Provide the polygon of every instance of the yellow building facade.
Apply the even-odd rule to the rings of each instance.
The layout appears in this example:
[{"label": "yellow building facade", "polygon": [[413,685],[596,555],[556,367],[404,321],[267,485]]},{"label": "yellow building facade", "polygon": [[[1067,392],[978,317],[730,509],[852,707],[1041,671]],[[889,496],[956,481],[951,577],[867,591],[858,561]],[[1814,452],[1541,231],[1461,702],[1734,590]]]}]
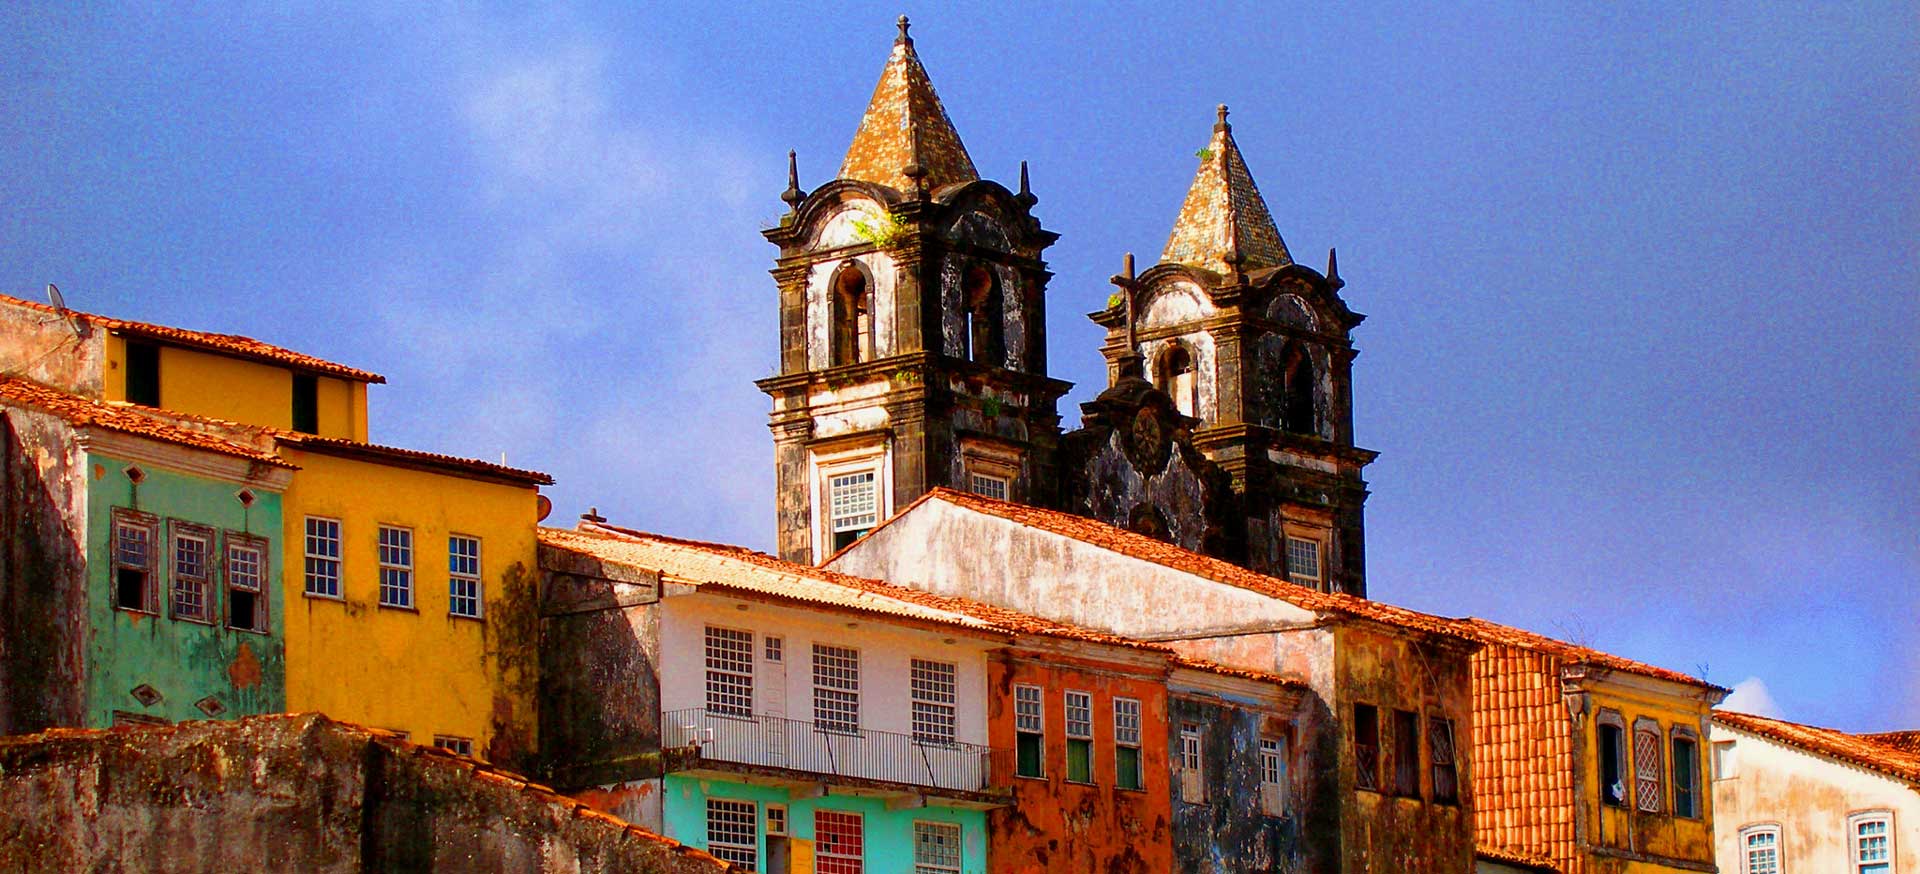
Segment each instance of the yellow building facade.
[{"label": "yellow building facade", "polygon": [[128,402],[129,347],[147,346],[157,353],[159,407],[174,411],[294,431],[296,383],[310,379],[317,435],[365,442],[367,438],[367,387],[369,380],[330,375],[300,368],[281,366],[193,348],[156,343],[142,336],[116,333],[106,336],[103,400]]},{"label": "yellow building facade", "polygon": [[290,711],[320,711],[335,718],[402,732],[417,742],[439,744],[497,762],[521,762],[535,750],[537,663],[537,490],[545,476],[485,463],[339,441],[283,442],[284,456],[299,467],[284,497],[287,700]]}]

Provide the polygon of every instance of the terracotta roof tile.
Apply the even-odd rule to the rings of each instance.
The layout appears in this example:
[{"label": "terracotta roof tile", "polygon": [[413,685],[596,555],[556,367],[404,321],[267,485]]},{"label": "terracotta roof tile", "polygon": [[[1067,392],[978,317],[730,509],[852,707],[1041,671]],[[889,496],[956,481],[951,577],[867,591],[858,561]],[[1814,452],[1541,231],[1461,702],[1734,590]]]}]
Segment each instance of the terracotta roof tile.
[{"label": "terracotta roof tile", "polygon": [[1162,541],[1073,514],[994,499],[942,487],[934,489],[880,526],[884,527],[919,504],[932,499],[1001,518],[1183,572],[1284,600],[1306,609],[1345,615],[1444,636],[1465,637],[1454,620],[1345,594],[1323,592],[1261,574],[1220,559],[1196,553]]},{"label": "terracotta roof tile", "polygon": [[1893,732],[1893,741],[1879,740],[1880,736],[1847,734],[1841,731],[1726,710],[1714,710],[1713,717],[1715,721],[1731,728],[1756,734],[1812,752],[1821,754],[1920,786],[1920,753],[1907,746],[1915,732]]},{"label": "terracotta roof tile", "polygon": [[1210,673],[1269,683],[1294,688],[1307,688],[1308,684],[1297,679],[1286,677],[1273,673],[1235,667],[1208,660],[1179,655],[1175,655],[1172,660],[1177,666]]},{"label": "terracotta roof tile", "polygon": [[914,182],[902,172],[908,164],[918,163],[930,190],[978,178],[974,165],[938,98],[909,38],[903,37],[896,42],[839,172],[839,177],[882,184],[904,192],[915,190]]},{"label": "terracotta roof tile", "polygon": [[1920,730],[1901,730],[1888,732],[1862,734],[1858,736],[1866,740],[1906,752],[1920,755]]},{"label": "terracotta roof tile", "polygon": [[840,609],[966,628],[985,633],[1005,635],[1030,634],[1168,653],[1165,647],[1069,625],[962,598],[945,596],[787,561],[742,547],[675,538],[608,525],[582,522],[578,529],[539,528],[541,544],[661,572],[669,581],[785,598]]},{"label": "terracotta roof tile", "polygon": [[1469,659],[1472,711],[1470,742],[1476,838],[1482,853],[1513,853],[1516,859],[1549,859],[1568,871],[1577,869],[1580,852],[1571,829],[1574,819],[1572,735],[1558,685],[1562,661],[1554,654],[1523,647],[1494,643],[1483,647]]},{"label": "terracotta roof tile", "polygon": [[0,403],[15,403],[55,416],[75,426],[97,428],[208,451],[283,468],[298,469],[273,452],[266,430],[218,420],[186,416],[126,403],[100,401],[51,388],[18,378],[0,377]]},{"label": "terracotta roof tile", "polygon": [[1729,690],[1680,672],[1629,659],[1599,650],[1546,637],[1533,632],[1476,618],[1458,620],[1465,634],[1486,643],[1514,646],[1552,654],[1569,664],[1586,664],[1724,692]]},{"label": "terracotta roof tile", "polygon": [[357,457],[380,462],[418,466],[445,472],[507,480],[529,485],[550,485],[555,481],[546,473],[516,468],[481,460],[389,446],[274,429],[274,433],[281,443],[323,454]]},{"label": "terracotta roof tile", "polygon": [[1238,253],[1242,271],[1291,265],[1290,254],[1231,134],[1231,127],[1225,120],[1226,110],[1223,105],[1211,141],[1201,153],[1201,161],[1160,260],[1176,262],[1221,273],[1229,272],[1228,255]]},{"label": "terracotta roof tile", "polygon": [[1548,874],[1558,874],[1559,869],[1555,868],[1550,859],[1516,849],[1482,844],[1476,847],[1476,856],[1483,859],[1514,866],[1530,869]]},{"label": "terracotta roof tile", "polygon": [[[69,310],[67,314],[109,331],[161,342],[278,364],[361,382],[386,383],[385,378],[379,374],[354,368],[239,335],[214,333],[140,322]],[[51,306],[28,300],[0,295],[0,301],[51,314],[60,312]]]}]

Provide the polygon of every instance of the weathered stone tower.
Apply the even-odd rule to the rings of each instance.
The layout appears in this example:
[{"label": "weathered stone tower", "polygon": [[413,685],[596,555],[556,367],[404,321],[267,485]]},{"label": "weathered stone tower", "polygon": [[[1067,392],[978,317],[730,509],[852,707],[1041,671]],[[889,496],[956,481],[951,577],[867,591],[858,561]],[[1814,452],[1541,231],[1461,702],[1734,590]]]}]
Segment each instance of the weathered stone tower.
[{"label": "weathered stone tower", "polygon": [[1143,366],[1145,378],[1170,396],[1177,410],[1200,421],[1191,433],[1195,447],[1230,476],[1245,519],[1245,566],[1325,590],[1365,595],[1362,505],[1368,493],[1360,472],[1376,453],[1353,446],[1350,331],[1365,317],[1348,309],[1337,293],[1343,286],[1331,251],[1326,275],[1293,261],[1235,143],[1224,105],[1160,262],[1137,277],[1117,277],[1122,292],[1107,309],[1090,316],[1108,330],[1102,352],[1108,361],[1109,383],[1119,385],[1129,368]]},{"label": "weathered stone tower", "polygon": [[781,248],[773,274],[779,289],[780,373],[756,382],[773,400],[771,423],[776,448],[778,549],[782,558],[809,564],[822,559],[935,486],[947,486],[1020,501],[1051,504],[1059,429],[1057,401],[1071,386],[1046,376],[1044,292],[1050,275],[1040,253],[1058,238],[1035,220],[1023,165],[1019,193],[980,178],[931,85],[901,18],[899,36],[836,180],[802,193],[790,155],[789,186],[783,197],[792,210],[764,236]]}]

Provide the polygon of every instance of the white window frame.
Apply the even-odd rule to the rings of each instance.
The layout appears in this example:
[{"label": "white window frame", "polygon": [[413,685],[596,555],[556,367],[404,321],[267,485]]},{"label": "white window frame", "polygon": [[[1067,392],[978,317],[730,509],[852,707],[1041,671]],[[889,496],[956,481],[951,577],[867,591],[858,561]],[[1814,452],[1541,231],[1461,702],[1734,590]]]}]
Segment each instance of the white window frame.
[{"label": "white window frame", "polygon": [[[1898,874],[1898,852],[1893,811],[1884,809],[1876,809],[1852,814],[1847,818],[1848,874]],[[1885,854],[1875,859],[1862,859],[1864,850],[1861,831],[1863,827],[1874,824],[1882,826],[1883,832],[1873,837],[1885,839],[1881,852]]]},{"label": "white window frame", "polygon": [[832,448],[816,447],[811,457],[812,482],[811,535],[816,560],[823,560],[833,553],[834,531],[831,503],[831,482],[834,477],[869,471],[875,475],[875,494],[876,520],[873,527],[888,518],[891,507],[891,448],[887,441],[867,438],[862,442],[839,443]]},{"label": "white window frame", "polygon": [[1263,811],[1266,815],[1278,816],[1284,814],[1287,778],[1288,750],[1286,738],[1282,736],[1264,736],[1259,739],[1260,794]]},{"label": "white window frame", "polygon": [[916,743],[948,746],[957,743],[957,663],[917,658],[910,659],[910,676],[912,736]]},{"label": "white window frame", "polygon": [[789,808],[786,804],[767,803],[764,810],[765,826],[765,833],[769,836],[787,836],[789,832]]},{"label": "white window frame", "polygon": [[[864,874],[865,825],[863,815],[856,812],[836,809],[816,808],[814,826],[815,874]],[[823,839],[823,819],[828,817],[850,820],[854,830],[856,855],[831,851],[829,842]]]},{"label": "white window frame", "polygon": [[1204,781],[1204,731],[1198,723],[1182,722],[1180,729],[1178,755],[1181,801],[1197,804],[1206,802],[1206,791]]},{"label": "white window frame", "polygon": [[473,757],[473,740],[469,737],[440,734],[435,734],[433,741],[434,747],[468,757]]},{"label": "white window frame", "polygon": [[[110,546],[110,564],[112,568],[113,602],[116,609],[158,615],[161,583],[156,551],[159,547],[159,524],[155,517],[130,509],[117,507],[112,510],[112,542]],[[144,574],[140,607],[121,606],[118,599],[119,571],[123,569],[133,570]],[[128,561],[129,553],[123,548],[138,543],[141,562]]]},{"label": "white window frame", "polygon": [[[1781,828],[1776,823],[1742,827],[1738,833],[1738,849],[1740,861],[1740,874],[1785,874]],[[1755,853],[1772,852],[1771,868],[1757,868],[1754,864]],[[1753,842],[1762,836],[1772,838],[1766,847],[1754,847]]]},{"label": "white window frame", "polygon": [[747,630],[706,624],[703,634],[705,711],[708,715],[746,719],[754,716],[754,632]]},{"label": "white window frame", "polygon": [[[227,596],[226,627],[236,630],[257,633],[270,633],[271,621],[269,608],[270,546],[265,540],[230,531],[224,535],[223,553],[226,558],[222,565],[223,593]],[[232,592],[237,590],[251,593],[255,599],[254,622],[251,626],[233,625]],[[251,553],[252,559],[243,558],[235,553]],[[244,569],[250,564],[253,568],[252,573]]]},{"label": "white window frame", "polygon": [[968,478],[968,491],[974,494],[1002,501],[1010,500],[1011,482],[1008,478],[970,471]]},{"label": "white window frame", "polygon": [[784,663],[784,637],[777,635],[764,635],[763,640],[763,659],[769,663]]},{"label": "white window frame", "polygon": [[[1065,763],[1065,779],[1069,782],[1091,785],[1095,782],[1096,772],[1095,762],[1096,756],[1093,741],[1093,696],[1087,692],[1075,690],[1066,690],[1063,695],[1064,735],[1067,741],[1067,755]],[[1086,779],[1082,781],[1074,778],[1071,752],[1075,741],[1085,743],[1087,747]]]},{"label": "white window frame", "polygon": [[[959,874],[963,869],[962,828],[958,823],[917,820],[913,824],[913,850],[914,874]],[[926,837],[937,835],[946,840],[927,841]],[[950,848],[952,853],[943,852]]]},{"label": "white window frame", "polygon": [[[1291,533],[1284,534],[1283,560],[1288,579],[1293,582],[1318,584],[1325,581],[1325,545],[1319,538],[1304,537]],[[1296,572],[1294,555],[1297,544],[1311,549],[1313,568],[1312,573]]]},{"label": "white window frame", "polygon": [[1016,684],[1014,688],[1016,743],[1016,758],[1019,735],[1033,735],[1039,739],[1039,769],[1037,774],[1019,774],[1016,763],[1016,775],[1032,779],[1043,779],[1046,773],[1046,753],[1044,703],[1044,690],[1038,685]]},{"label": "white window frame", "polygon": [[[344,585],[342,557],[344,526],[340,519],[310,515],[304,517],[303,528],[304,585],[302,590],[307,597],[343,600]],[[325,531],[315,534],[316,524],[330,529],[330,534]],[[323,546],[330,544],[332,550],[316,550],[316,544]]]},{"label": "white window frame", "polygon": [[414,584],[414,544],[413,529],[403,526],[382,524],[377,527],[376,555],[378,563],[378,606],[385,608],[411,610],[415,609]]},{"label": "white window frame", "polygon": [[707,799],[706,818],[706,841],[708,853],[725,862],[743,864],[748,871],[758,870],[759,849],[758,805],[753,801],[711,797]]},{"label": "white window frame", "polygon": [[[215,620],[214,600],[212,594],[213,567],[216,561],[216,537],[212,529],[178,520],[169,520],[168,554],[171,580],[168,589],[169,616],[177,620],[211,625]],[[198,543],[198,570],[188,569],[182,559],[182,547],[188,543]],[[192,601],[197,596],[197,612],[182,610],[183,600]]]},{"label": "white window frame", "polygon": [[[854,533],[855,539],[877,526],[881,517],[881,472],[874,466],[860,466],[826,472],[824,477],[827,514],[826,535],[829,548],[833,547],[834,541],[844,533]],[[849,509],[843,513],[838,502],[843,489],[848,498]],[[857,488],[861,485],[866,486],[869,491],[864,501],[859,500]]]},{"label": "white window frame", "polygon": [[825,732],[848,735],[859,735],[861,730],[860,685],[860,651],[856,648],[814,642],[812,650],[813,701],[815,727]]},{"label": "white window frame", "polygon": [[[484,612],[483,589],[483,546],[481,537],[453,533],[448,535],[449,585],[448,615],[461,618],[480,619]],[[460,546],[471,543],[471,556],[461,550]],[[465,565],[470,562],[470,571]]]}]

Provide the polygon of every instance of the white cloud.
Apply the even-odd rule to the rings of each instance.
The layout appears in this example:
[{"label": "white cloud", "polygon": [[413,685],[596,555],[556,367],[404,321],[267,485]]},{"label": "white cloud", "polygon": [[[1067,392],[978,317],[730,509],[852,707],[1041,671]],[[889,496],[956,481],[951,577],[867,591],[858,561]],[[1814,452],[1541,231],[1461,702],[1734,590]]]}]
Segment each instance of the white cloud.
[{"label": "white cloud", "polygon": [[1772,697],[1764,681],[1756,676],[1752,676],[1735,684],[1730,695],[1719,706],[1724,709],[1772,718],[1781,718],[1782,714],[1778,705]]}]

